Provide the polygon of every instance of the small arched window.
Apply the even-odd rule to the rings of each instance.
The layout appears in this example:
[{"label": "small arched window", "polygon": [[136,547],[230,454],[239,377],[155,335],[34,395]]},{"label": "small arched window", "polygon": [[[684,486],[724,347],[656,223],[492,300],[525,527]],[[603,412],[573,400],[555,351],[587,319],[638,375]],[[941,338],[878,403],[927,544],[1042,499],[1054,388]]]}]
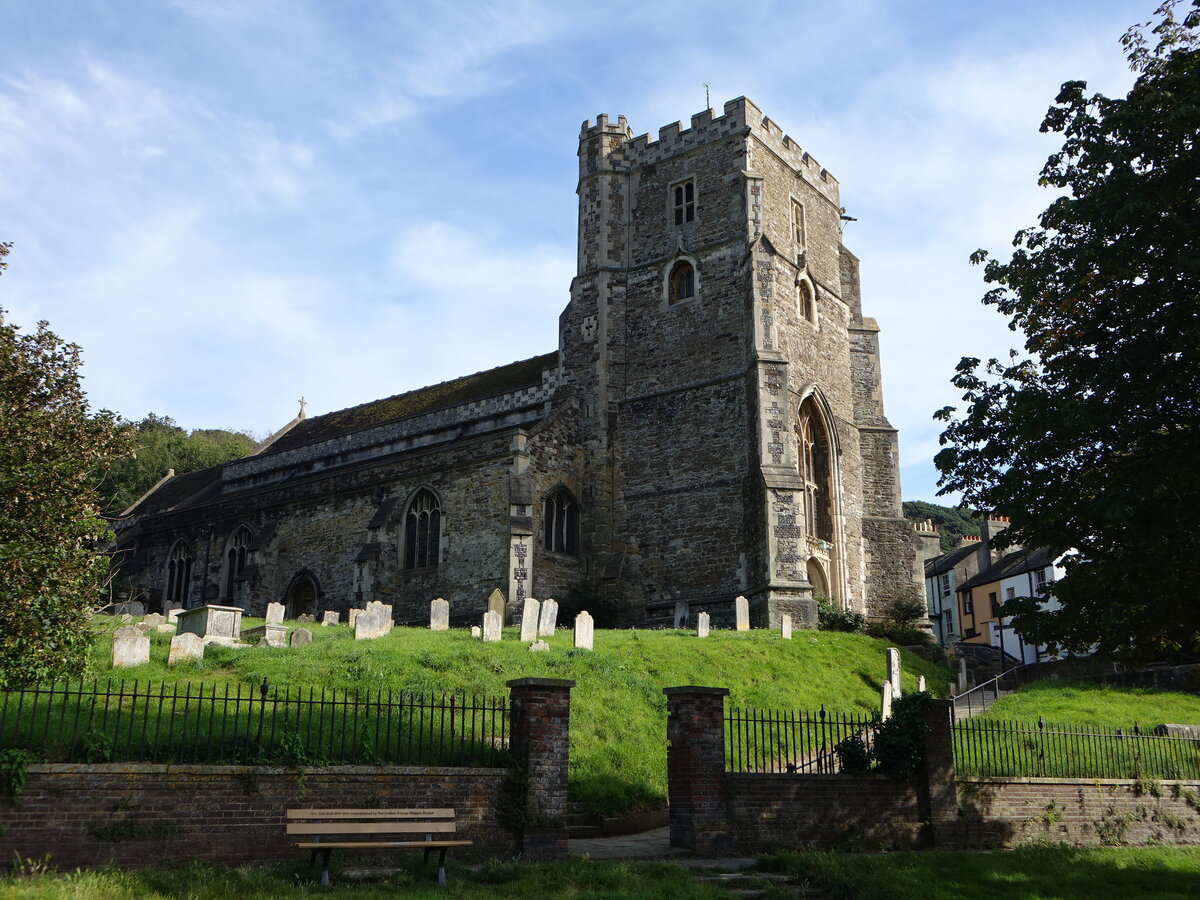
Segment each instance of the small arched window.
[{"label": "small arched window", "polygon": [[672,304],[694,297],[696,283],[695,270],[690,263],[682,260],[675,264],[670,273],[668,284],[668,302]]},{"label": "small arched window", "polygon": [[249,529],[243,525],[238,528],[231,539],[227,553],[226,566],[225,598],[231,601],[240,600],[240,595],[242,591],[242,580],[247,563],[251,544],[251,535]]},{"label": "small arched window", "polygon": [[181,539],[175,543],[169,554],[167,565],[165,599],[165,603],[177,603],[186,605],[187,597],[190,587],[193,559],[189,545]]},{"label": "small arched window", "polygon": [[437,497],[429,489],[421,489],[410,502],[405,519],[404,569],[411,570],[433,568],[437,566],[439,562],[441,523],[442,512]]},{"label": "small arched window", "polygon": [[546,497],[544,504],[544,546],[547,551],[573,556],[578,555],[578,507],[573,497],[565,488],[559,488]]},{"label": "small arched window", "polygon": [[809,322],[815,322],[815,302],[811,285],[807,280],[801,280],[797,286],[797,302],[799,315],[805,320]]}]

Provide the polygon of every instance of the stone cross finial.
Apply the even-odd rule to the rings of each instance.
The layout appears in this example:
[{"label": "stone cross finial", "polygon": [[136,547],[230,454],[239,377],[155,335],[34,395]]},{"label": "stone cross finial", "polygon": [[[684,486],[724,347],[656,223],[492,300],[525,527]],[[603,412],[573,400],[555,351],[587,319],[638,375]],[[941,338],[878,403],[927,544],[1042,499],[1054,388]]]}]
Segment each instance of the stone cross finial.
[{"label": "stone cross finial", "polygon": [[302,396],[299,400],[300,407],[299,418],[305,418],[306,416],[305,409],[307,404],[305,398]]}]

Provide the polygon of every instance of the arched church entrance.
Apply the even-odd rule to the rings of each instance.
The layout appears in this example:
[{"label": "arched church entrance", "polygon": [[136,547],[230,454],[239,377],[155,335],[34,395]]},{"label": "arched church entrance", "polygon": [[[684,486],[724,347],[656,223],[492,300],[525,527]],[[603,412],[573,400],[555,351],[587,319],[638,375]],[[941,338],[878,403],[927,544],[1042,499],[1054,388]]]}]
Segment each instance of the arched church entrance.
[{"label": "arched church entrance", "polygon": [[815,559],[809,559],[807,566],[807,575],[809,583],[811,584],[814,597],[830,598],[829,582],[820,563]]},{"label": "arched church entrance", "polygon": [[318,589],[314,578],[309,573],[301,573],[294,578],[285,595],[285,618],[291,620],[302,614],[307,614],[316,617],[317,607]]}]

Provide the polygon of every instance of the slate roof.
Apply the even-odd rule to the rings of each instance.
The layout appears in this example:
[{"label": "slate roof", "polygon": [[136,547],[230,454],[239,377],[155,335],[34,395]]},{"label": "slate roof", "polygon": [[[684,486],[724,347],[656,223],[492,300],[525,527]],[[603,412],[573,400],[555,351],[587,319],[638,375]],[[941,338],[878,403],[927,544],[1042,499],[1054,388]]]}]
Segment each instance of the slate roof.
[{"label": "slate roof", "polygon": [[1042,569],[1051,566],[1056,556],[1045,548],[1027,551],[1018,549],[1005,555],[993,565],[974,576],[955,590],[962,591],[984,584],[998,581],[1004,578]]},{"label": "slate roof", "polygon": [[924,572],[925,578],[935,577],[951,570],[960,562],[979,550],[982,542],[975,542],[954,549],[940,556],[931,558],[924,562]]}]

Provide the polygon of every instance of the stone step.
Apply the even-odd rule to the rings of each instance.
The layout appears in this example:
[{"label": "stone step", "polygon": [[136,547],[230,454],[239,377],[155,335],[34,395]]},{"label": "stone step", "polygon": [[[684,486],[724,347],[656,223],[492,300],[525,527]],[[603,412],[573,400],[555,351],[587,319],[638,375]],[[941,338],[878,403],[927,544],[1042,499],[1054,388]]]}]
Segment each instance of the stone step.
[{"label": "stone step", "polygon": [[604,836],[601,826],[592,824],[575,825],[567,824],[567,834],[569,839],[586,839],[599,838]]}]

